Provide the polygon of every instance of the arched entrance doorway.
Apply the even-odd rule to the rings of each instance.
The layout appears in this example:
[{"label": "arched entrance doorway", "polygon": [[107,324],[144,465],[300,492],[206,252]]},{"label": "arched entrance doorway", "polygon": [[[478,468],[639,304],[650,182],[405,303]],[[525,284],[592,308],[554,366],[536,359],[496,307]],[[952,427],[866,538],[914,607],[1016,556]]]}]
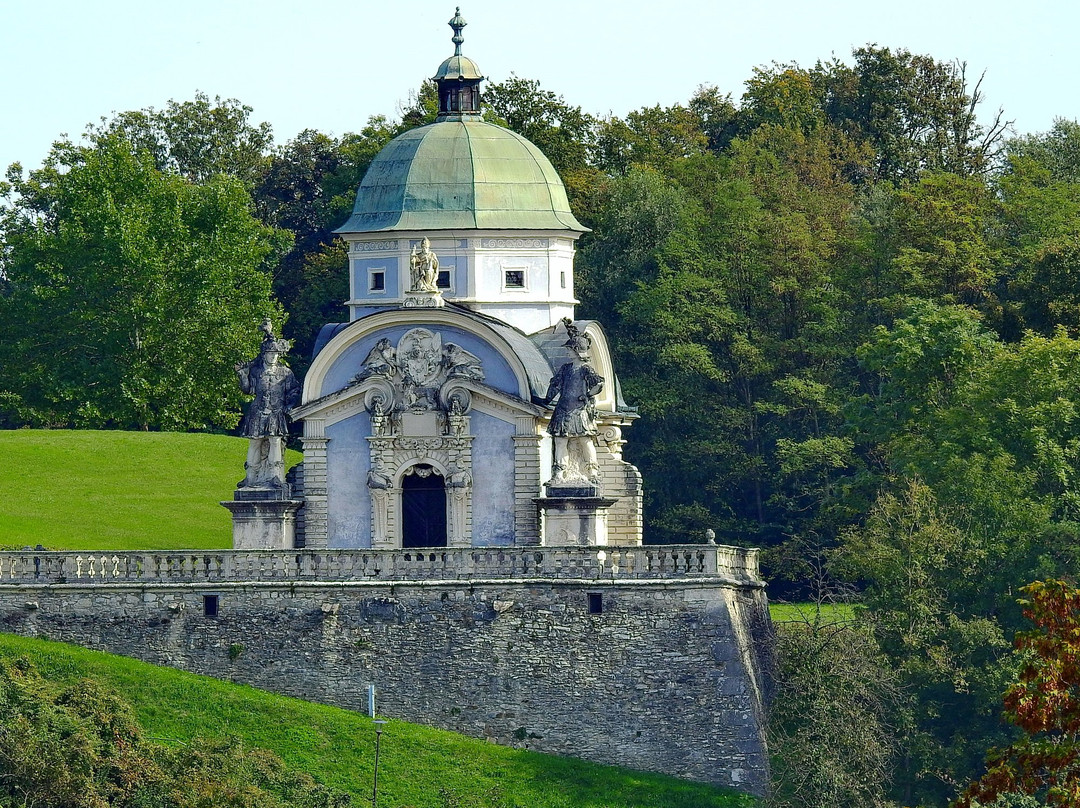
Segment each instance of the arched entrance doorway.
[{"label": "arched entrance doorway", "polygon": [[419,464],[407,470],[401,482],[402,512],[402,548],[447,547],[447,512],[445,480],[431,465]]}]

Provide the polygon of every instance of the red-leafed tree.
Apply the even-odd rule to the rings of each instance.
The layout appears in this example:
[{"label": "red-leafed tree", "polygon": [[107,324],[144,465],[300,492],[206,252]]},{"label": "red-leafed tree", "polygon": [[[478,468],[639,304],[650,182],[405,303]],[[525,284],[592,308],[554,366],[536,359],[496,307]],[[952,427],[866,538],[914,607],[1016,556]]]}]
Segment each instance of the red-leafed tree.
[{"label": "red-leafed tree", "polygon": [[965,808],[993,803],[1000,798],[1015,795],[1035,796],[1048,806],[1080,806],[1080,591],[1062,581],[1034,582],[1026,587],[1025,615],[1036,624],[1035,629],[1017,634],[1016,647],[1027,657],[1018,680],[1004,696],[1007,716],[1026,734],[1008,748],[992,752],[988,761],[988,771],[953,804],[954,808]]}]

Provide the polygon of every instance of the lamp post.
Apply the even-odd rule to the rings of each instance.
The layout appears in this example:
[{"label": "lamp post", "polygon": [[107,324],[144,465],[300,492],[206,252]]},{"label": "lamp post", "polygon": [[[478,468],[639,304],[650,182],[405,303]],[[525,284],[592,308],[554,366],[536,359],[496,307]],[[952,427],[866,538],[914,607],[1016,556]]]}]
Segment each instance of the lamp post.
[{"label": "lamp post", "polygon": [[381,736],[384,725],[388,722],[377,718],[374,722],[376,735],[373,785],[372,808],[377,808],[378,776],[379,757]]}]

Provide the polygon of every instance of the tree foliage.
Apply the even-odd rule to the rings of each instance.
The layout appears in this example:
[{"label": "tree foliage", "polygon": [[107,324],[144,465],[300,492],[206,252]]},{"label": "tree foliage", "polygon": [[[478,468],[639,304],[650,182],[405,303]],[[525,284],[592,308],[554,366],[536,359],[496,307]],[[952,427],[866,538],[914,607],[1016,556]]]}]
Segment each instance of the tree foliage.
[{"label": "tree foliage", "polygon": [[253,124],[250,120],[252,109],[236,100],[217,97],[212,101],[203,93],[197,93],[193,100],[180,102],[171,99],[163,110],[148,109],[120,113],[91,130],[95,140],[118,134],[152,156],[157,170],[178,175],[192,182],[203,183],[221,174],[237,177],[249,191],[260,181],[266,169],[267,155],[273,143],[271,126],[266,123]]},{"label": "tree foliage", "polygon": [[119,134],[111,134],[88,146],[58,143],[43,167],[26,180],[11,174],[19,198],[4,214],[3,288],[0,297],[2,387],[24,423],[53,426],[189,429],[233,424],[239,403],[232,366],[256,347],[255,329],[262,316],[279,313],[271,300],[268,264],[287,247],[288,234],[265,227],[252,215],[250,198],[236,179],[221,174],[200,185],[156,169],[152,156]]},{"label": "tree foliage", "polygon": [[769,805],[778,808],[797,808],[801,806],[830,806],[834,808],[874,808],[888,806],[889,771],[896,751],[891,722],[899,697],[898,678],[863,627],[851,621],[825,619],[821,610],[804,620],[776,624],[778,666],[769,725],[769,747],[774,760]]},{"label": "tree foliage", "polygon": [[1016,681],[1005,694],[1004,705],[1008,717],[1024,734],[1007,747],[991,753],[985,774],[952,804],[957,808],[991,804],[1005,797],[1024,795],[1038,798],[1041,804],[1049,806],[1074,806],[1080,803],[1080,591],[1060,580],[1032,583],[1024,588],[1024,615],[1035,624],[1035,628],[1017,633],[1015,643],[1023,663]]}]

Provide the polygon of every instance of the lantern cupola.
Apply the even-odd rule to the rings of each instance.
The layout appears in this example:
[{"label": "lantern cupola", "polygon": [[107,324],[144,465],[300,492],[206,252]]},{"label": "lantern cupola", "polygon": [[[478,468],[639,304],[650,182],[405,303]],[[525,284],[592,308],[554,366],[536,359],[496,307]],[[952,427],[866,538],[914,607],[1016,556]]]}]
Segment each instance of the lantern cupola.
[{"label": "lantern cupola", "polygon": [[475,62],[461,53],[461,46],[464,40],[462,32],[467,23],[461,15],[459,6],[454,16],[448,23],[454,32],[452,39],[455,46],[455,54],[442,62],[433,78],[438,87],[439,105],[438,121],[469,120],[480,120],[480,99],[479,84],[484,78]]}]

